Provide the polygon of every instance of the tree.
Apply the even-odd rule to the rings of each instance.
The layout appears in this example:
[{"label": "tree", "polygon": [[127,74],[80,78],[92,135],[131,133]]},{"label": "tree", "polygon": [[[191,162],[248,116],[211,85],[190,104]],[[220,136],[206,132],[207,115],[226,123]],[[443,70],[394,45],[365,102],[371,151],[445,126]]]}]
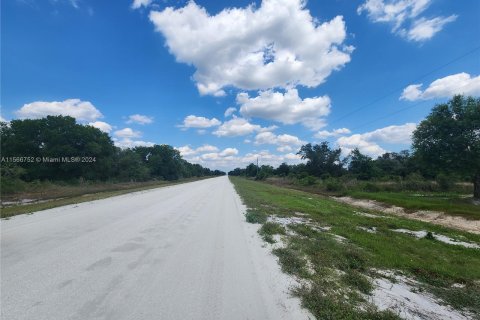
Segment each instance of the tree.
[{"label": "tree", "polygon": [[375,164],[371,157],[368,156],[361,153],[357,147],[351,153],[349,157],[350,159],[348,169],[352,174],[356,175],[358,179],[363,180],[368,180],[375,176]]},{"label": "tree", "polygon": [[309,174],[320,177],[325,174],[328,174],[332,176],[338,176],[342,173],[343,165],[342,161],[340,160],[341,150],[340,148],[336,149],[331,149],[328,144],[328,142],[323,142],[319,145],[317,144],[313,146],[310,143],[302,146],[300,150],[297,154],[301,155],[301,159],[308,159],[306,166]]},{"label": "tree", "polygon": [[284,162],[283,163],[279,165],[279,167],[275,170],[275,174],[279,175],[280,176],[284,177],[288,175],[290,171],[290,168],[288,164]]},{"label": "tree", "polygon": [[449,174],[454,174],[470,178],[474,184],[474,198],[480,199],[480,99],[471,97],[466,98],[462,96],[455,96],[447,103],[436,105],[426,119],[421,122],[413,134],[413,145],[414,155],[426,171],[431,171],[435,175],[440,173]]}]

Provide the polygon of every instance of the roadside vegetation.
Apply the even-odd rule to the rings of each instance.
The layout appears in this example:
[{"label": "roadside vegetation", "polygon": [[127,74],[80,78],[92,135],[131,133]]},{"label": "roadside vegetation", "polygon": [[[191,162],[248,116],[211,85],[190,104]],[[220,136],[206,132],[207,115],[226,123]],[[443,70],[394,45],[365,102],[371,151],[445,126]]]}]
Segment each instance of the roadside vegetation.
[{"label": "roadside vegetation", "polygon": [[229,176],[240,176],[262,180],[275,184],[326,195],[339,196],[349,196],[377,200],[390,205],[400,206],[408,210],[431,210],[444,212],[448,214],[462,216],[468,219],[480,219],[480,100],[471,97],[455,96],[448,103],[436,105],[429,116],[418,125],[412,136],[413,143],[411,149],[398,152],[388,152],[374,159],[357,149],[352,150],[346,157],[340,148],[332,148],[326,141],[313,145],[309,143],[302,146],[297,154],[307,162],[295,165],[280,164],[277,168],[267,165],[257,166],[253,163],[244,168],[237,168],[229,172]]},{"label": "roadside vegetation", "polygon": [[[382,293],[378,288],[377,281],[386,281],[393,285],[408,279],[408,285],[412,292],[432,297],[441,305],[447,305],[459,312],[475,319],[480,313],[480,236],[435,225],[368,210],[360,210],[318,194],[273,185],[239,177],[230,177],[248,209],[246,216],[247,221],[262,224],[258,232],[267,243],[273,243],[272,251],[278,258],[283,271],[295,277],[299,284],[292,292],[302,299],[302,304],[319,319],[400,319],[398,310],[379,310],[373,302]],[[445,243],[440,236],[459,243]],[[467,243],[472,247],[464,247],[461,243]],[[419,238],[413,234],[423,234]]]},{"label": "roadside vegetation", "polygon": [[[178,150],[168,145],[141,146],[123,149],[115,146],[113,141],[108,134],[88,125],[77,124],[74,118],[66,116],[49,116],[45,118],[37,119],[13,120],[9,122],[0,122],[1,148],[0,193],[2,205],[9,202],[56,200],[43,203],[5,208],[2,209],[2,217],[39,210],[63,204],[92,200],[110,193],[116,194],[164,185],[172,181],[224,175],[222,171],[205,168],[198,164],[192,164],[183,159]],[[103,195],[93,195],[101,191]]]}]

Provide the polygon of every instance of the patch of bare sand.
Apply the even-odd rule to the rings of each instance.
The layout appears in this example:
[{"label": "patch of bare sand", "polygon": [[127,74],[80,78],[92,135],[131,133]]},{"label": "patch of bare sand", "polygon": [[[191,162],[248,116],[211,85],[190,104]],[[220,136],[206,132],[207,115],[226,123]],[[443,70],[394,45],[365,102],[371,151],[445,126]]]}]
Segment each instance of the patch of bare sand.
[{"label": "patch of bare sand", "polygon": [[361,199],[357,199],[346,196],[344,197],[332,197],[334,200],[354,206],[366,209],[378,211],[403,217],[422,221],[440,225],[476,234],[480,234],[480,220],[469,220],[462,217],[449,215],[442,212],[421,210],[412,212],[407,212],[404,208],[385,204],[381,202],[373,200]]}]

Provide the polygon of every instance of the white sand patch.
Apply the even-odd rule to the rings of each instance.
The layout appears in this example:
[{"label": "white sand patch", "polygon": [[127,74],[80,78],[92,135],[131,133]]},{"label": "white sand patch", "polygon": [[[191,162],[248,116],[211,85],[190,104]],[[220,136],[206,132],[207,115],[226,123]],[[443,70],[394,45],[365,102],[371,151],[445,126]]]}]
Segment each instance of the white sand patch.
[{"label": "white sand patch", "polygon": [[377,231],[376,227],[369,227],[357,226],[357,229],[360,230],[370,233],[376,233]]},{"label": "white sand patch", "polygon": [[[480,245],[475,243],[465,242],[456,240],[451,238],[444,235],[432,233],[433,237],[437,240],[441,242],[453,245],[457,245],[462,246],[467,248],[471,248],[480,249]],[[428,232],[424,230],[416,231],[409,230],[407,229],[394,229],[391,231],[408,234],[416,237],[417,238],[424,238],[427,234]]]},{"label": "white sand patch", "polygon": [[449,215],[442,212],[421,210],[413,212],[408,212],[403,208],[395,206],[391,206],[378,201],[362,199],[357,199],[346,196],[344,197],[330,197],[334,200],[364,209],[378,211],[403,217],[422,221],[449,227],[465,231],[476,234],[480,234],[480,220],[469,220],[462,217]]},{"label": "white sand patch", "polygon": [[443,305],[431,295],[425,292],[419,292],[414,288],[419,285],[415,280],[409,279],[403,276],[394,275],[390,273],[388,276],[395,278],[395,283],[387,279],[381,278],[374,280],[375,288],[370,298],[371,302],[377,306],[381,310],[391,310],[396,313],[401,317],[405,319],[439,320],[440,319],[470,319],[468,317],[455,310],[449,306]]},{"label": "white sand patch", "polygon": [[269,222],[277,223],[285,227],[294,224],[306,224],[306,223],[311,221],[310,219],[299,217],[283,217],[273,216],[269,216],[267,220]]}]

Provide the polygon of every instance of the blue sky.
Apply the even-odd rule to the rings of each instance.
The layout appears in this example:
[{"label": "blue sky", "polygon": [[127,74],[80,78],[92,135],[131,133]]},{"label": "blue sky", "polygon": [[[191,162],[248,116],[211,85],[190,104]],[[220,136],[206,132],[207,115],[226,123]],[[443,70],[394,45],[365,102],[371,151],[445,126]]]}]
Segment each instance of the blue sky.
[{"label": "blue sky", "polygon": [[119,147],[165,143],[177,147],[186,159],[212,168],[227,169],[244,166],[258,157],[261,163],[276,165],[282,162],[298,163],[296,152],[302,143],[326,141],[343,149],[345,154],[355,147],[372,156],[409,148],[411,132],[436,103],[447,101],[453,94],[461,93],[480,96],[480,1],[421,0],[326,0],[322,1],[278,0],[252,1],[152,1],[146,0],[104,1],[82,0],[11,0],[1,2],[1,64],[1,115],[3,119],[36,118],[51,114],[73,115],[80,123],[94,125],[109,133]]}]

